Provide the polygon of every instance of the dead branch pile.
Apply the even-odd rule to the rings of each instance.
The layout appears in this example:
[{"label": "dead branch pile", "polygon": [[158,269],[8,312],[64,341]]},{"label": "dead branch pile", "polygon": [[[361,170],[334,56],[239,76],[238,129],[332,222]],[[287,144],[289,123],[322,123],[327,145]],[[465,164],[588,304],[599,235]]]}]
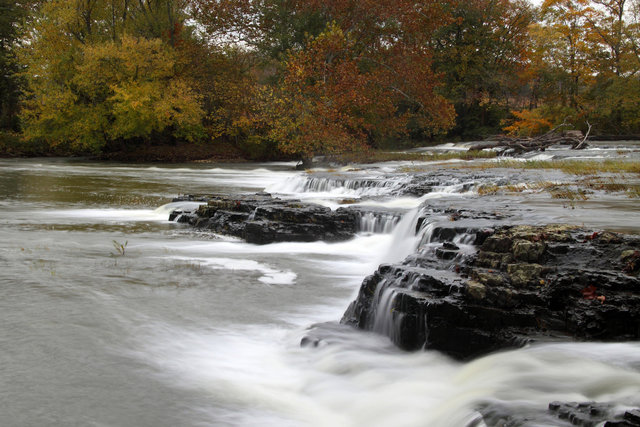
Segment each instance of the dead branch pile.
[{"label": "dead branch pile", "polygon": [[503,153],[510,152],[508,153],[517,154],[538,150],[543,151],[547,148],[554,145],[570,145],[572,149],[585,149],[588,145],[586,141],[591,130],[591,126],[587,121],[588,129],[584,137],[580,131],[571,131],[563,133],[557,131],[562,127],[567,126],[565,122],[545,134],[535,137],[526,138],[512,137],[504,135],[500,135],[492,138],[484,143],[473,147],[478,150],[487,149],[494,149],[501,148]]}]

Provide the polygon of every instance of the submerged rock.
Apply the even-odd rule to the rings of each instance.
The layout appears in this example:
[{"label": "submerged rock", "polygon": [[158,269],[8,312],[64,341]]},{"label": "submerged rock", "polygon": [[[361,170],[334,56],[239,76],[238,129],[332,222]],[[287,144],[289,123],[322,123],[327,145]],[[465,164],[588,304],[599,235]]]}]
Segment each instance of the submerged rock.
[{"label": "submerged rock", "polygon": [[455,228],[434,233],[431,239],[444,244],[419,251],[399,264],[383,265],[363,282],[356,300],[347,309],[342,322],[362,329],[371,330],[389,336],[394,343],[406,350],[425,348],[440,350],[456,358],[465,359],[501,349],[520,346],[532,341],[553,339],[623,341],[640,339],[640,282],[637,269],[629,266],[640,246],[640,237],[604,232],[592,232],[570,226],[554,225],[550,226],[504,226],[494,229],[484,229],[476,233],[476,253],[456,255],[456,245],[449,243],[456,234]]}]

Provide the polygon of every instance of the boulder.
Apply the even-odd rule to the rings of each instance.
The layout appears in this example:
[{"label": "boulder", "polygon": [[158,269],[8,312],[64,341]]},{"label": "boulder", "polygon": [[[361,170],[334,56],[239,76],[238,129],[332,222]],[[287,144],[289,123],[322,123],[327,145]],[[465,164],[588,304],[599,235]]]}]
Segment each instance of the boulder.
[{"label": "boulder", "polygon": [[265,193],[260,193],[253,195],[246,195],[229,197],[219,196],[185,196],[185,200],[196,200],[208,202],[192,212],[173,211],[168,219],[190,224],[196,228],[210,230],[216,233],[240,237],[250,243],[263,244],[287,241],[340,241],[352,238],[356,234],[359,217],[358,212],[342,208],[333,211],[326,207],[297,200],[282,200]]},{"label": "boulder", "polygon": [[[397,346],[407,350],[426,348],[442,351],[456,358],[465,359],[530,342],[550,339],[620,341],[640,339],[640,281],[636,264],[640,238],[636,236],[590,231],[563,225],[544,226],[504,226],[476,232],[476,252],[463,256],[452,256],[456,245],[431,243],[428,250],[422,249],[399,264],[383,265],[363,282],[357,297],[344,314],[342,323],[388,335]],[[450,232],[441,231],[438,235],[447,242],[457,231],[452,227]]]}]

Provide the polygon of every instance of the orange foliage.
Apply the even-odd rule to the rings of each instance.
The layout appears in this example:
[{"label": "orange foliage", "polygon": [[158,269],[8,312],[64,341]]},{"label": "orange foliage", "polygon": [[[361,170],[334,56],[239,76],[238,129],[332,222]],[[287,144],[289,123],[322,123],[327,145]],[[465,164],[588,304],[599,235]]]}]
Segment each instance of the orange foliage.
[{"label": "orange foliage", "polygon": [[542,133],[551,129],[552,125],[551,121],[541,115],[540,111],[536,109],[532,110],[512,111],[511,113],[515,118],[511,124],[502,129],[509,134],[515,136],[532,136],[542,134]]},{"label": "orange foliage", "polygon": [[440,7],[430,2],[415,3],[404,0],[361,1],[313,0],[298,4],[303,9],[310,8],[321,11],[335,20],[316,38],[310,38],[304,50],[292,53],[286,63],[282,85],[277,88],[267,109],[274,123],[270,137],[278,141],[283,151],[307,157],[318,153],[356,150],[364,148],[373,138],[404,133],[409,121],[434,133],[446,131],[453,125],[454,111],[450,103],[436,92],[440,78],[432,71],[431,62],[432,53],[427,42],[431,32],[448,19]]},{"label": "orange foliage", "polygon": [[[268,0],[257,2],[246,0],[192,0],[195,15],[214,39],[234,38],[252,46],[276,46],[278,37],[283,37],[281,46],[290,48],[279,68],[272,68],[281,79],[274,85],[255,89],[260,106],[259,110],[247,109],[235,122],[239,130],[255,126],[269,140],[277,142],[282,151],[306,157],[316,154],[362,149],[375,139],[405,132],[408,123],[434,134],[443,132],[453,126],[454,112],[448,101],[436,93],[441,78],[432,71],[431,35],[449,19],[441,4],[428,1],[386,0]],[[316,31],[305,39],[286,44],[288,35],[279,34],[305,24],[304,16],[329,23],[320,34]]]}]

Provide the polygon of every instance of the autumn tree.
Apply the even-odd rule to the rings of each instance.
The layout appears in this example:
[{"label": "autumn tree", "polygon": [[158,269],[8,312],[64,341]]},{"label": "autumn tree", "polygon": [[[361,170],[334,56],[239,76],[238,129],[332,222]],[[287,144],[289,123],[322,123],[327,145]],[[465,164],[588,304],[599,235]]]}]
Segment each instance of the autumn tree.
[{"label": "autumn tree", "polygon": [[181,2],[165,0],[144,0],[137,2],[109,0],[77,0],[71,1],[53,0],[43,4],[31,28],[30,37],[20,53],[21,62],[27,67],[24,76],[29,86],[22,113],[27,140],[45,141],[52,146],[64,145],[76,151],[97,151],[114,142],[148,141],[152,138],[175,138],[193,141],[203,135],[201,121],[203,114],[198,97],[184,74],[185,64],[177,49],[188,35],[182,26],[187,15],[176,6]]},{"label": "autumn tree", "polygon": [[628,67],[628,51],[630,46],[627,39],[627,25],[625,21],[625,16],[627,13],[628,0],[591,0],[592,5],[585,14],[588,25],[593,34],[593,40],[598,42],[603,49],[604,54],[599,57],[598,66],[601,72],[609,72],[619,76],[623,74]]},{"label": "autumn tree", "polygon": [[379,143],[386,138],[394,138],[407,133],[409,124],[429,135],[441,133],[452,126],[454,117],[453,109],[446,99],[437,93],[440,78],[432,70],[432,51],[428,42],[434,30],[448,18],[440,6],[429,2],[381,1],[332,1],[318,2],[310,1],[300,5],[302,11],[308,13],[312,11],[331,20],[325,31],[316,37],[309,37],[307,44],[298,51],[291,51],[287,61],[281,87],[275,88],[276,121],[270,135],[279,141],[283,150],[298,154],[304,157],[319,153],[351,150]]},{"label": "autumn tree", "polygon": [[449,24],[443,26],[435,32],[433,43],[435,54],[434,59],[435,69],[443,75],[445,95],[455,104],[458,119],[452,135],[466,137],[477,137],[497,132],[501,121],[515,102],[522,86],[521,75],[527,68],[529,40],[528,29],[534,18],[530,4],[516,0],[479,0],[463,1],[453,0],[445,3],[447,9],[453,18]]},{"label": "autumn tree", "polygon": [[433,31],[447,19],[441,5],[430,2],[382,1],[222,0],[193,0],[195,15],[213,41],[231,40],[256,52],[263,62],[258,81],[263,85],[255,91],[261,108],[258,114],[249,113],[243,116],[245,124],[251,123],[258,129],[265,130],[263,141],[276,141],[284,152],[306,157],[319,153],[346,150],[378,143],[381,139],[406,132],[408,123],[430,135],[442,132],[452,125],[453,112],[447,101],[435,91],[440,81],[431,68],[432,53],[429,43]]},{"label": "autumn tree", "polygon": [[592,0],[586,15],[592,43],[594,83],[590,87],[585,96],[590,120],[601,132],[617,134],[627,134],[640,132],[640,122],[637,118],[640,113],[638,105],[639,84],[637,74],[640,69],[639,58],[635,49],[637,35],[633,20],[633,2],[626,0]]},{"label": "autumn tree", "polygon": [[196,95],[187,81],[175,73],[179,66],[175,53],[159,39],[145,39],[124,35],[120,41],[81,46],[77,53],[80,59],[74,62],[73,73],[59,85],[47,77],[34,78],[31,83],[34,94],[25,104],[23,116],[26,124],[25,135],[31,139],[44,140],[53,146],[63,143],[78,151],[97,151],[112,141],[142,139],[159,136],[166,132],[178,138],[192,141],[202,135],[201,121],[203,113]]},{"label": "autumn tree", "polygon": [[594,58],[592,35],[588,27],[589,0],[545,0],[540,7],[540,21],[531,26],[529,30],[530,35],[528,61],[528,68],[525,74],[528,81],[528,91],[529,101],[526,109],[517,110],[513,112],[514,119],[506,129],[513,134],[530,134],[536,129],[541,132],[566,121],[577,126],[584,122],[586,105],[585,96],[594,76],[592,67]]}]

